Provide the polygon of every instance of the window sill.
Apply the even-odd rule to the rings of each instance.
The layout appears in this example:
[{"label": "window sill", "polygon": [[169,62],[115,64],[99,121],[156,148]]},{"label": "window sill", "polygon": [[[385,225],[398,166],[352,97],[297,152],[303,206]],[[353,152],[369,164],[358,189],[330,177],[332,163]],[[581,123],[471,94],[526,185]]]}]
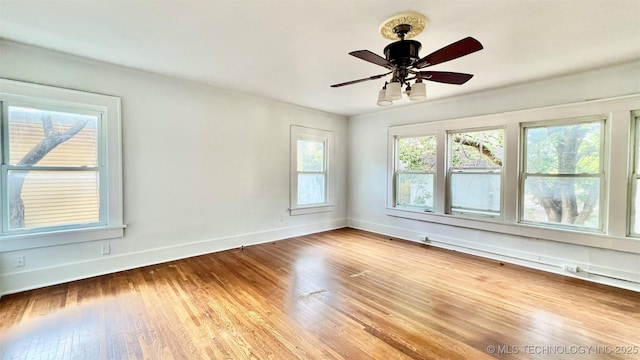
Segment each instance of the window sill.
[{"label": "window sill", "polygon": [[322,205],[315,205],[311,206],[294,208],[290,209],[290,215],[293,216],[310,214],[317,213],[325,212],[329,212],[333,211],[333,209],[334,205],[330,204],[324,204]]},{"label": "window sill", "polygon": [[0,236],[0,253],[5,252],[46,247],[107,239],[120,238],[124,237],[124,231],[126,225],[120,226],[98,227],[43,232],[35,233]]},{"label": "window sill", "polygon": [[569,243],[579,245],[640,254],[640,239],[635,238],[583,231],[536,226],[522,223],[508,223],[496,218],[484,218],[458,215],[454,214],[440,214],[387,207],[386,212],[387,216],[416,220],[477,230],[481,230],[538,239]]}]

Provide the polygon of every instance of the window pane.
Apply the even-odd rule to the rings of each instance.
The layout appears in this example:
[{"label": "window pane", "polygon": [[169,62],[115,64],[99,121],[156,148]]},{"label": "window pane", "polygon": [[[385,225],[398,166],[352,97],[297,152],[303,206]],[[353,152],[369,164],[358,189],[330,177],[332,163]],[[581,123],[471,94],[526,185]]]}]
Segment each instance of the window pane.
[{"label": "window pane", "polygon": [[501,196],[501,176],[499,173],[493,174],[471,173],[451,173],[452,210],[473,210],[479,212],[485,212],[491,214],[498,213],[501,208],[500,200]]},{"label": "window pane", "polygon": [[634,110],[635,124],[635,172],[636,174],[640,173],[640,110],[636,110],[635,112]]},{"label": "window pane", "polygon": [[552,127],[526,128],[526,173],[552,174],[596,174],[600,172],[601,136],[603,122],[587,123]]},{"label": "window pane", "polygon": [[556,177],[528,176],[524,183],[524,208],[523,219],[529,221],[562,224],[587,228],[599,228],[599,213],[600,179],[592,177],[581,178],[571,177]]},{"label": "window pane", "polygon": [[298,173],[298,205],[304,205],[321,204],[326,202],[325,197],[325,174],[318,174]]},{"label": "window pane", "polygon": [[8,106],[9,132],[9,151],[10,155],[9,164],[15,165],[64,166],[73,167],[80,166],[97,167],[97,134],[98,116],[92,115],[57,112],[24,107]]},{"label": "window pane", "polygon": [[472,132],[451,133],[451,148],[452,152],[451,165],[454,168],[498,168],[502,167],[504,156],[504,129],[489,130]]},{"label": "window pane", "polygon": [[320,142],[297,140],[297,171],[320,172],[324,172],[324,143]]},{"label": "window pane", "polygon": [[635,217],[633,221],[633,228],[634,226],[633,233],[636,234],[640,234],[640,183],[640,179],[636,179],[635,182],[635,191],[636,193],[634,201]]},{"label": "window pane", "polygon": [[632,235],[640,235],[640,187],[639,189],[640,181],[640,176],[639,178],[640,170],[640,111],[636,110],[633,114],[635,121],[635,170],[633,176],[635,198],[632,205],[634,210],[630,213],[633,215],[633,219],[630,219],[632,228],[631,231]]},{"label": "window pane", "polygon": [[99,221],[99,173],[92,171],[15,171],[8,171],[8,202],[10,218],[9,225],[10,229],[18,229],[77,224],[95,223]]},{"label": "window pane", "polygon": [[398,171],[431,171],[436,169],[436,136],[425,136],[421,137],[398,138]]},{"label": "window pane", "polygon": [[434,175],[432,174],[412,174],[400,173],[397,177],[397,205],[405,206],[418,207],[426,209],[433,209]]}]

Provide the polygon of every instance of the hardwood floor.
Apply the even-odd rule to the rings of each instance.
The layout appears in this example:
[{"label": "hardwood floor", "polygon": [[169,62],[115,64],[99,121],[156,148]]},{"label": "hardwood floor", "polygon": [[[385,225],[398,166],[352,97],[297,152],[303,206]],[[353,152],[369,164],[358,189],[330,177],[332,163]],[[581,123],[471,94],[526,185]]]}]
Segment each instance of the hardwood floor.
[{"label": "hardwood floor", "polygon": [[4,359],[425,359],[542,358],[563,359],[640,358],[640,294],[453,252],[351,229],[342,229],[293,239],[201,256],[6,296],[0,299],[0,356]]}]

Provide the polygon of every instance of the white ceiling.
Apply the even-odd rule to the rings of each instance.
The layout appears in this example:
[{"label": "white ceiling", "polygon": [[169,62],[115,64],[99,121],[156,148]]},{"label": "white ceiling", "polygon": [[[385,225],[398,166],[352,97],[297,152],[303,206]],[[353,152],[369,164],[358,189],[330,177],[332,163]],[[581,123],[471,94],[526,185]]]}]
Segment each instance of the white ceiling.
[{"label": "white ceiling", "polygon": [[[422,56],[467,36],[473,36],[484,45],[484,50],[452,61],[434,66],[428,70],[467,72],[476,76],[462,86],[427,82],[428,99],[446,97],[587,70],[640,59],[640,0],[435,0],[431,1],[263,0],[212,1],[146,0],[54,0],[50,1],[0,0],[0,37],[112,63],[196,81],[255,95],[348,116],[380,110],[375,104],[378,91],[384,83],[383,79],[337,88],[329,88],[332,84],[384,73],[386,69],[348,55],[349,51],[367,49],[381,55],[384,47],[390,42],[379,35],[379,26],[388,16],[407,11],[416,11],[425,15],[429,22],[424,32],[414,39],[422,43]],[[409,100],[402,100],[393,106],[409,105]]]}]

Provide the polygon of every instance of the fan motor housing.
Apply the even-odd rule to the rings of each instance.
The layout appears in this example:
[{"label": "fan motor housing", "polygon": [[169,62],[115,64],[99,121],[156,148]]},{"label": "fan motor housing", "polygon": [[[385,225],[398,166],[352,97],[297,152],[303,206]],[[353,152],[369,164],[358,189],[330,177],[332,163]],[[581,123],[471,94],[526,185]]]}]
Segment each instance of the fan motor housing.
[{"label": "fan motor housing", "polygon": [[401,40],[387,45],[384,49],[384,53],[387,60],[393,64],[400,67],[409,67],[416,61],[419,59],[419,52],[421,48],[421,43],[414,40]]}]

